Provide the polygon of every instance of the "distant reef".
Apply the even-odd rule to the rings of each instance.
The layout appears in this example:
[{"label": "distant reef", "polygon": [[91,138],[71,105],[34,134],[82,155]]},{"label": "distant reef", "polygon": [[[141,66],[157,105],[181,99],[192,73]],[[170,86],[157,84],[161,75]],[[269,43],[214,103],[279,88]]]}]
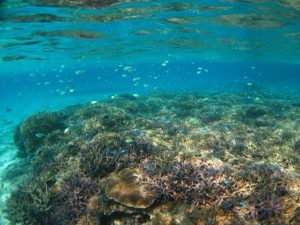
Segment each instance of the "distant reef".
[{"label": "distant reef", "polygon": [[123,0],[29,0],[29,2],[35,5],[42,6],[53,6],[72,7],[78,7],[97,8],[101,8],[106,7],[112,4],[122,2],[126,2]]},{"label": "distant reef", "polygon": [[[93,101],[84,105],[71,106],[57,112],[41,112],[29,117],[15,128],[14,141],[18,148],[18,156],[31,170],[13,192],[7,202],[7,217],[12,224],[35,225],[74,225],[133,224],[160,225],[183,224],[187,225],[198,224],[300,224],[300,119],[300,100],[292,96],[268,93],[255,86],[248,86],[240,93],[189,93],[185,94],[155,93],[145,96],[126,94],[117,95],[107,100]],[[17,165],[10,170],[21,171]]]}]

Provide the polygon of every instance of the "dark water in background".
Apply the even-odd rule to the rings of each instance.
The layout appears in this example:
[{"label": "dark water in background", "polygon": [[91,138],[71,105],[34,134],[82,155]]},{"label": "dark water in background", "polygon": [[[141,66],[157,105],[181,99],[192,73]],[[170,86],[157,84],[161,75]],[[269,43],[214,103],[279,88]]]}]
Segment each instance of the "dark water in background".
[{"label": "dark water in background", "polygon": [[274,93],[298,97],[300,88],[300,4],[298,0],[257,1],[253,0],[245,1],[232,0],[208,1],[120,1],[114,4],[99,4],[104,1],[61,1],[9,0],[1,1],[0,22],[0,108],[2,117],[1,126],[13,127],[22,119],[34,112],[59,109],[69,105],[110,97],[116,94],[126,93],[142,95],[159,91],[176,92],[236,92],[250,86],[258,87]]}]

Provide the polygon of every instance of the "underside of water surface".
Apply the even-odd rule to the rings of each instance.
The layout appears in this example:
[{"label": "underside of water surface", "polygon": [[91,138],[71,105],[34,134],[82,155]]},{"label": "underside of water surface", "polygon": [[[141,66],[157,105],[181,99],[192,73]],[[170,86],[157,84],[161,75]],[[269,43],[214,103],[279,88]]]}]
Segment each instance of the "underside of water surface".
[{"label": "underside of water surface", "polygon": [[251,225],[300,224],[300,0],[214,0],[206,1],[94,0],[0,0],[0,117],[0,224],[9,225],[135,225],[195,225]]},{"label": "underside of water surface", "polygon": [[262,60],[274,62],[296,63],[300,60],[299,37],[299,0],[269,0],[257,1],[253,0],[245,1],[234,0],[206,1],[183,1],[169,0],[165,1],[115,0],[100,1],[96,0],[89,1],[85,0],[52,0],[48,1],[26,0],[13,0],[9,1],[2,1],[1,14],[2,51],[0,56],[3,62],[18,62],[22,65],[31,62],[44,64],[49,60],[53,67],[53,61],[89,61],[107,64],[115,60],[142,61],[151,62],[165,59],[168,55],[175,59],[193,61],[197,59],[205,59],[219,61]]}]

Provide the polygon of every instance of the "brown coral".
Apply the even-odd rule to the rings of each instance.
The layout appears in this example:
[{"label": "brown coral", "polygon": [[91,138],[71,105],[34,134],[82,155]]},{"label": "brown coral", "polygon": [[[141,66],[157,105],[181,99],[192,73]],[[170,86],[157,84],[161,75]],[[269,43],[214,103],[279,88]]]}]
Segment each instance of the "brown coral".
[{"label": "brown coral", "polygon": [[118,173],[114,172],[110,174],[110,175],[106,180],[105,192],[108,198],[113,200],[124,205],[135,208],[147,208],[153,204],[156,198],[154,194],[146,190],[144,186],[141,182],[139,178],[141,175],[137,170],[133,169],[125,169]]}]

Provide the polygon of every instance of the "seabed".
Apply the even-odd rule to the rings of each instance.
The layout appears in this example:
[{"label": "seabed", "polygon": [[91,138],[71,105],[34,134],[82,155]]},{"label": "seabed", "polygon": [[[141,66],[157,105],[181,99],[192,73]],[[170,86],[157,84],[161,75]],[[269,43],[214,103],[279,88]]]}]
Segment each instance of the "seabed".
[{"label": "seabed", "polygon": [[127,94],[117,95],[107,100],[95,101],[82,105],[71,106],[56,112],[41,112],[26,118],[15,130],[14,139],[21,162],[8,169],[6,179],[13,177],[15,172],[26,168],[26,176],[7,201],[7,217],[12,224],[49,225],[149,224],[211,224],[300,224],[300,101],[294,96],[264,92],[259,87],[247,86],[242,93],[189,93],[185,94],[155,93],[145,96]]}]

